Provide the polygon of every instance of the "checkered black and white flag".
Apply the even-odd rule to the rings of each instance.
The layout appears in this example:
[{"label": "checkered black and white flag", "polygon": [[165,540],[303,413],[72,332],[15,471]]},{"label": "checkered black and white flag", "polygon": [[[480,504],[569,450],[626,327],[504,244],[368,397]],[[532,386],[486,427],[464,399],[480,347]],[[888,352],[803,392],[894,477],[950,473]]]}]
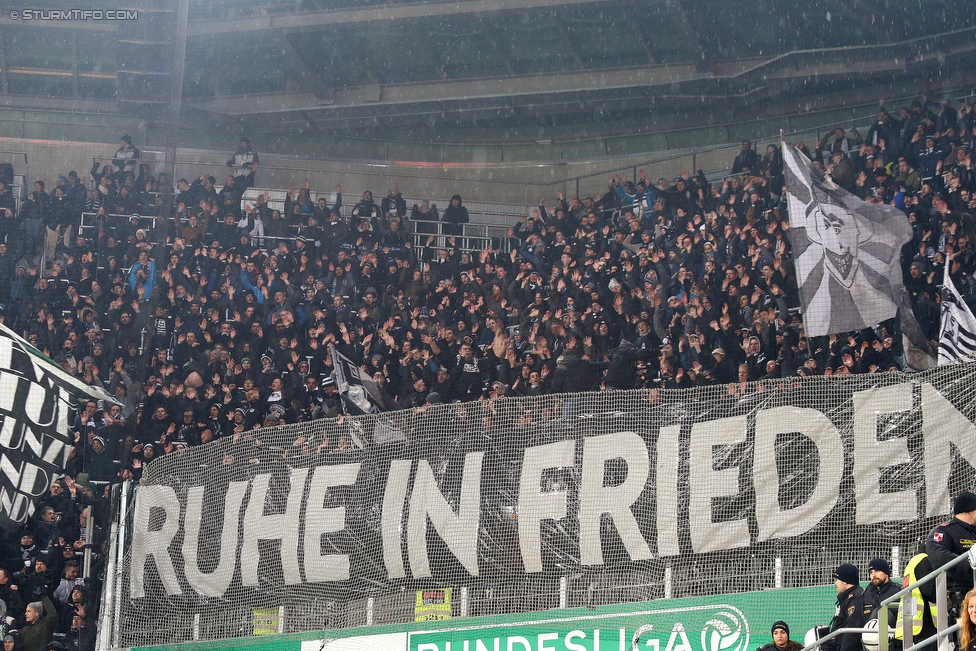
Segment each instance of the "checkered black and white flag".
[{"label": "checkered black and white flag", "polygon": [[952,262],[947,258],[944,274],[941,308],[941,322],[938,357],[938,364],[943,365],[976,359],[976,319],[951,280],[949,266]]},{"label": "checkered black and white flag", "polygon": [[0,527],[10,530],[21,529],[33,513],[39,499],[47,492],[55,477],[63,472],[73,442],[70,430],[76,404],[81,398],[89,396],[114,402],[105,392],[88,386],[71,376],[0,323]]}]

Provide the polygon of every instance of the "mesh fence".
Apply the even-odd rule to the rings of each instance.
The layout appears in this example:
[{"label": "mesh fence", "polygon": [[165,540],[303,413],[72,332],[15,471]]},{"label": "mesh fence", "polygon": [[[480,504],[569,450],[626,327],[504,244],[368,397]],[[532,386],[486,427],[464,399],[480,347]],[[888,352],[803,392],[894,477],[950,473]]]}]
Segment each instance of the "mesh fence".
[{"label": "mesh fence", "polygon": [[126,518],[126,551],[118,589],[121,606],[119,647],[252,635],[258,610],[279,608],[283,633],[414,621],[416,590],[450,588],[467,596],[450,604],[455,615],[486,615],[823,584],[838,564],[850,561],[865,570],[869,560],[901,548],[906,559],[949,509],[951,496],[976,484],[971,459],[976,459],[972,363],[920,373],[801,378],[680,391],[628,391],[502,399],[308,423],[262,430],[162,458],[148,466]]}]

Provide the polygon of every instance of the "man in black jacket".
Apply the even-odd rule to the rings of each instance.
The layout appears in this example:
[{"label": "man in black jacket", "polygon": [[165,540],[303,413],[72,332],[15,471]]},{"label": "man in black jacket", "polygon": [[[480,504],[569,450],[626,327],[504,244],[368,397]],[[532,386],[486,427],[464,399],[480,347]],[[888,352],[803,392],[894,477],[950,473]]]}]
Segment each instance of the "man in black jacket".
[{"label": "man in black jacket", "polygon": [[[864,592],[864,611],[866,619],[878,619],[882,614],[879,609],[882,602],[899,590],[900,586],[890,581],[890,565],[885,559],[877,558],[870,561],[868,568],[870,584]],[[897,618],[897,609],[889,609],[888,616],[889,631],[894,631]]]},{"label": "man in black jacket", "polygon": [[[976,540],[976,493],[965,491],[956,496],[953,507],[953,519],[935,526],[926,543],[926,550],[933,568],[937,569],[963,554],[967,554]],[[947,572],[947,585],[951,604],[956,607],[960,604],[965,593],[974,587],[972,570],[963,562]]]},{"label": "man in black jacket", "polygon": [[760,160],[758,154],[753,150],[751,141],[745,140],[742,141],[741,150],[734,161],[732,170],[733,174],[739,174],[745,172],[757,173]]},{"label": "man in black jacket", "polygon": [[636,364],[639,359],[646,360],[650,358],[649,352],[639,350],[628,340],[622,339],[619,345],[609,354],[609,365],[604,381],[606,389],[633,389],[636,373]]},{"label": "man in black jacket", "polygon": [[450,370],[450,384],[452,391],[451,395],[452,399],[464,401],[476,400],[481,397],[484,387],[484,377],[486,373],[486,362],[474,356],[474,349],[472,344],[466,341],[460,345],[457,363]]},{"label": "man in black jacket", "polygon": [[381,212],[386,220],[397,219],[402,220],[406,218],[406,202],[399,190],[397,184],[391,184],[387,196],[382,200],[381,207]]},{"label": "man in black jacket", "polygon": [[255,178],[254,174],[258,167],[259,163],[259,158],[257,152],[252,149],[249,138],[243,136],[240,141],[240,145],[227,163],[227,166],[233,168],[233,174],[236,184],[242,191],[254,185]]},{"label": "man in black jacket", "polygon": [[[863,626],[866,620],[864,612],[865,608],[863,595],[863,591],[859,584],[859,575],[857,567],[851,564],[842,564],[836,568],[834,575],[834,582],[837,590],[836,613],[829,628],[831,632],[844,628],[859,628]],[[857,633],[848,633],[837,636],[834,651],[861,651],[861,635]]]},{"label": "man in black jacket", "polygon": [[570,337],[562,360],[557,366],[553,375],[552,393],[572,393],[597,390],[603,373],[609,366],[609,362],[592,362],[581,358],[578,349],[578,338]]}]

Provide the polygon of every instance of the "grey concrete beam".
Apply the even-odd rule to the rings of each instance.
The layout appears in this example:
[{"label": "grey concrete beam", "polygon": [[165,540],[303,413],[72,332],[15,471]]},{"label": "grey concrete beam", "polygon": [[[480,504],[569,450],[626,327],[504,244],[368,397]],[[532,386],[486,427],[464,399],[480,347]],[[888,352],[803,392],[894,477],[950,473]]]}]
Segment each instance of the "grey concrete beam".
[{"label": "grey concrete beam", "polygon": [[654,52],[652,42],[643,26],[641,13],[636,8],[632,8],[629,14],[630,18],[629,24],[634,30],[638,40],[645,52],[647,58],[648,64],[652,65],[659,63]]},{"label": "grey concrete beam", "polygon": [[359,9],[351,8],[323,11],[274,14],[237,19],[197,21],[190,26],[190,36],[210,37],[215,34],[257,31],[291,30],[335,25],[432,18],[439,16],[478,14],[488,14],[496,12],[542,8],[550,9],[560,6],[605,4],[613,0],[457,0],[453,2],[437,2],[400,5],[393,4]]},{"label": "grey concrete beam", "polygon": [[[456,120],[471,111],[523,111],[528,114],[565,111],[567,103],[631,103],[635,101],[662,102],[677,105],[720,100],[734,101],[785,92],[808,80],[818,83],[860,76],[918,77],[928,69],[963,64],[976,58],[976,27],[955,32],[888,45],[798,51],[776,56],[732,61],[713,61],[708,70],[699,70],[694,64],[654,65],[608,70],[567,71],[536,75],[445,80],[339,88],[327,99],[308,93],[279,93],[222,97],[201,100],[191,103],[198,109],[225,115],[266,115],[308,111],[323,127],[331,121],[346,122],[360,119],[421,120],[434,112],[439,119],[445,114]],[[431,105],[441,107],[431,112]]]},{"label": "grey concrete beam", "polygon": [[114,101],[83,99],[56,98],[6,94],[0,96],[0,108],[31,110],[43,110],[66,111],[81,113],[119,113],[119,105]]},{"label": "grey concrete beam", "polygon": [[481,31],[489,41],[495,54],[502,62],[509,74],[514,75],[519,74],[516,64],[509,55],[505,47],[501,42],[495,29],[494,24],[490,21],[480,19],[477,21]]}]

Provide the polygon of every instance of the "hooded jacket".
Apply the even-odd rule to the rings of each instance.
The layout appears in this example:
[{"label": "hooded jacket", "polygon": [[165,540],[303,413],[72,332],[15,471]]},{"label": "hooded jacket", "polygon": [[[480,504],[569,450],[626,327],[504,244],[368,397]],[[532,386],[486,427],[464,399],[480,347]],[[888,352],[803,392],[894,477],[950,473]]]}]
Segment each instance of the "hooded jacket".
[{"label": "hooded jacket", "polygon": [[[462,205],[462,200],[461,195],[457,194],[452,196],[450,205],[446,208],[442,217],[444,235],[458,235],[462,234],[463,229],[462,225],[469,222],[469,214],[467,208]],[[455,200],[458,200],[455,206]]]},{"label": "hooded jacket", "polygon": [[593,362],[582,359],[575,350],[568,351],[555,369],[551,390],[554,393],[572,393],[595,390],[599,387],[602,371],[610,367],[608,362]]},{"label": "hooded jacket", "polygon": [[608,370],[604,380],[606,387],[613,389],[628,389],[633,388],[636,374],[636,362],[641,358],[645,359],[649,358],[649,353],[637,349],[630,341],[623,339],[617,347],[610,353]]}]

